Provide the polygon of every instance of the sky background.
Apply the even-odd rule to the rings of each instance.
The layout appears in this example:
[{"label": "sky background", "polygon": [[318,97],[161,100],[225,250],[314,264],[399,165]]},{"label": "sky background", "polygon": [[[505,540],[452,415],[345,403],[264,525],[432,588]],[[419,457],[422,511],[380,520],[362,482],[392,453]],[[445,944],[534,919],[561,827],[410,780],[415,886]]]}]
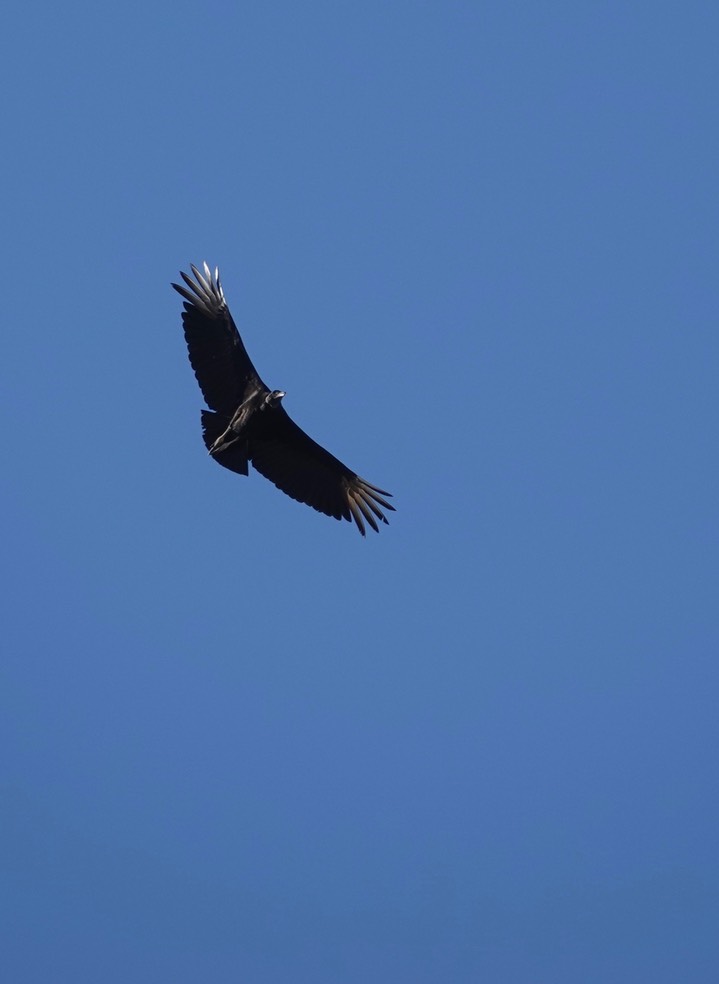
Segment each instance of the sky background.
[{"label": "sky background", "polygon": [[[33,0],[5,11],[2,34],[2,327],[2,653],[0,672],[0,975],[15,984],[199,982],[350,984],[412,982],[715,982],[719,904],[717,449],[719,150],[717,120],[719,8],[715,2],[333,2],[54,4]],[[198,425],[202,399],[186,358],[178,297],[168,283],[202,259],[219,265],[227,298],[257,368],[301,426],[364,477],[395,494],[391,525],[366,537],[287,498],[256,473],[242,479],[208,461]]]}]

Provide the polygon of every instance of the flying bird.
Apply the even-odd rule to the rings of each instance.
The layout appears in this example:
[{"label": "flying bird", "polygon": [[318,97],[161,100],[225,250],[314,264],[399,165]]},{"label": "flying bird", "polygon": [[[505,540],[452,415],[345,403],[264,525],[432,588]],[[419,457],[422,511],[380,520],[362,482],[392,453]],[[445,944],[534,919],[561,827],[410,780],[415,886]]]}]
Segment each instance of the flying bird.
[{"label": "flying bird", "polygon": [[248,463],[290,497],[338,520],[354,521],[360,533],[365,536],[365,521],[378,533],[378,522],[387,523],[383,510],[395,511],[387,499],[391,494],[367,482],[309,437],[289,416],[282,405],[284,390],[269,390],[254,368],[226,303],[217,267],[213,273],[205,262],[204,274],[191,264],[192,277],[180,271],[185,285],[171,284],[185,300],[182,318],[190,362],[209,410],[201,410],[203,438],[210,455],[220,464],[238,474],[248,476]]}]

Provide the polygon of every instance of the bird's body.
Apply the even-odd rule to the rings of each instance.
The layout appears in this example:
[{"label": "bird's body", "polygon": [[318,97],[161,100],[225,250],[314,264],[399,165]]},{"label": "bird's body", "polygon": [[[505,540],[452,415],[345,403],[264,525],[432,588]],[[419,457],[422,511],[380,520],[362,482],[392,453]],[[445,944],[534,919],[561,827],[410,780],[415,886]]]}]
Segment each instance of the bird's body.
[{"label": "bird's body", "polygon": [[289,496],[337,519],[354,520],[360,533],[365,534],[365,521],[378,532],[377,520],[388,523],[382,509],[394,510],[385,498],[388,493],[366,482],[313,440],[292,421],[282,406],[283,391],[269,389],[258,375],[248,355],[225,301],[217,269],[213,274],[205,263],[204,274],[192,265],[193,278],[180,273],[187,287],[172,285],[184,298],[183,324],[191,364],[209,409],[201,412],[203,438],[208,451],[218,463],[239,474],[248,475],[248,462]]}]

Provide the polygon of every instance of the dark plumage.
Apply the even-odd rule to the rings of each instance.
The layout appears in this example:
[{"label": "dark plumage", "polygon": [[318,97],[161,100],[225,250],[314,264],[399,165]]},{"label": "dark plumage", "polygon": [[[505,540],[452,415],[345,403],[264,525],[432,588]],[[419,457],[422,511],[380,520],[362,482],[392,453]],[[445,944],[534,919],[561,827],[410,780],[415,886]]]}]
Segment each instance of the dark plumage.
[{"label": "dark plumage", "polygon": [[182,318],[191,364],[209,409],[201,412],[203,438],[208,451],[218,463],[239,474],[248,475],[248,463],[289,496],[331,517],[354,521],[360,533],[365,536],[365,521],[378,532],[378,521],[388,523],[382,510],[395,510],[384,497],[391,495],[365,481],[314,441],[292,421],[282,406],[283,390],[270,391],[258,375],[248,355],[225,301],[217,268],[213,275],[205,262],[203,275],[193,264],[193,278],[180,272],[186,287],[172,284],[185,300]]}]

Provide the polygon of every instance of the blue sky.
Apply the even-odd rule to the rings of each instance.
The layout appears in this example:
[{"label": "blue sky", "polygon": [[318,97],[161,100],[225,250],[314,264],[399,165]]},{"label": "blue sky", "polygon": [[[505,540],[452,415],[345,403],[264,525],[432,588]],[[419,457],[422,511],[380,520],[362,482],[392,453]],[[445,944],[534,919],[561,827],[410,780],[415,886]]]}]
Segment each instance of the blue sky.
[{"label": "blue sky", "polygon": [[[51,4],[38,0],[6,12],[2,45],[4,352],[0,390],[4,421],[0,818],[3,979],[24,982],[332,982],[702,982],[716,980],[719,897],[717,750],[717,408],[717,6],[713,3],[208,3]],[[256,367],[301,426],[367,479],[395,493],[392,524],[367,538],[286,498],[256,473],[243,480],[208,461],[198,428],[202,400],[185,355],[178,296],[168,287],[180,268],[205,260],[220,266],[227,297]]]}]

